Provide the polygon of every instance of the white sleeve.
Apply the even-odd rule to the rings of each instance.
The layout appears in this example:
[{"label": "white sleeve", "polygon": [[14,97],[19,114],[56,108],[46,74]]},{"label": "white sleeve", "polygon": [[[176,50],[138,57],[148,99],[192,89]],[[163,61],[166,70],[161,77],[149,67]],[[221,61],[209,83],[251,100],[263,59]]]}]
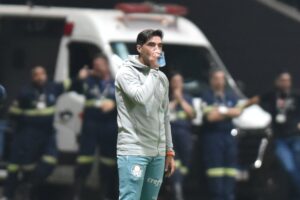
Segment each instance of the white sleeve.
[{"label": "white sleeve", "polygon": [[155,70],[151,69],[148,76],[143,84],[141,84],[136,75],[129,71],[124,70],[118,74],[117,73],[116,80],[117,84],[126,95],[133,101],[140,104],[146,104],[154,94],[155,88],[156,90],[158,83],[159,85],[159,74],[157,70]]},{"label": "white sleeve", "polygon": [[165,113],[164,121],[165,125],[166,143],[167,150],[172,149],[173,149],[172,133],[171,132],[170,118],[169,115],[170,117],[169,102],[169,87],[167,87],[167,93],[165,99],[166,104],[165,107],[166,108]]}]

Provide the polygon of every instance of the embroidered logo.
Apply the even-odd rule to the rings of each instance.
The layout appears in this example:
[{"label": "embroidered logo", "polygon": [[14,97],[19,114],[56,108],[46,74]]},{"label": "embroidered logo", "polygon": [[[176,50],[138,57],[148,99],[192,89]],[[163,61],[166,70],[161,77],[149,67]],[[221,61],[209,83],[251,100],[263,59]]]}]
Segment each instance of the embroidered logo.
[{"label": "embroidered logo", "polygon": [[134,165],[132,168],[131,172],[133,176],[137,177],[141,177],[142,175],[142,170],[141,166],[137,165]]},{"label": "embroidered logo", "polygon": [[148,183],[152,184],[157,187],[160,187],[162,183],[162,179],[160,179],[148,178],[147,181]]}]

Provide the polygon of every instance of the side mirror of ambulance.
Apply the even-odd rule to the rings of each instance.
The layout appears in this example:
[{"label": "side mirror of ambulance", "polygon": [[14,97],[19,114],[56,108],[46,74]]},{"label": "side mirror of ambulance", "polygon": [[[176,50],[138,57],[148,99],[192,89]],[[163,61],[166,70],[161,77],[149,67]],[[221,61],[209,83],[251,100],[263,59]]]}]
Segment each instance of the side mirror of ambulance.
[{"label": "side mirror of ambulance", "polygon": [[113,54],[111,58],[111,66],[112,66],[115,73],[116,73],[119,68],[120,68],[122,63],[123,63],[123,61],[117,54]]}]

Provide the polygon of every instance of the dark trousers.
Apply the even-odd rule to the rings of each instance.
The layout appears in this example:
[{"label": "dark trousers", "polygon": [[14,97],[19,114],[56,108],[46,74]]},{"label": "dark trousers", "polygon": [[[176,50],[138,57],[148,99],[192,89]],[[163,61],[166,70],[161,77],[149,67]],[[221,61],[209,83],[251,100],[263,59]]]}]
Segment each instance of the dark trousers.
[{"label": "dark trousers", "polygon": [[206,132],[203,137],[203,154],[205,168],[208,181],[209,192],[211,200],[235,200],[235,183],[236,169],[237,149],[237,145],[234,137],[228,132]]},{"label": "dark trousers", "polygon": [[283,138],[277,138],[275,141],[275,153],[281,164],[288,175],[291,183],[293,187],[294,193],[292,194],[292,198],[295,199],[300,199],[300,136],[289,136],[291,137]]},{"label": "dark trousers", "polygon": [[[48,129],[44,130],[36,127],[30,128],[27,127],[17,132],[14,136],[12,145],[11,150],[10,162],[7,167],[8,171],[8,175],[5,186],[4,191],[4,195],[9,198],[13,198],[16,189],[19,183],[29,183],[32,187],[36,187],[40,184],[51,174],[57,163],[57,150],[55,136],[54,131]],[[22,173],[22,180],[19,180],[19,173]]]},{"label": "dark trousers", "polygon": [[176,165],[176,170],[174,174],[171,178],[170,180],[174,191],[172,192],[174,196],[173,199],[176,200],[184,199],[183,190],[182,192],[182,187],[185,175],[187,175],[189,171],[190,160],[193,144],[191,132],[189,127],[183,126],[178,126],[175,124],[171,124],[172,135],[173,139],[174,149],[176,153],[175,159]]},{"label": "dark trousers", "polygon": [[102,195],[108,198],[112,199],[116,199],[118,195],[118,179],[117,174],[116,153],[117,131],[117,125],[115,121],[100,121],[93,119],[85,119],[83,123],[82,132],[80,139],[80,146],[79,155],[77,159],[77,167],[75,173],[75,188],[77,195],[81,196],[83,188],[87,178],[91,171],[92,166],[94,162],[94,156],[96,150],[98,147],[100,156],[99,158],[100,164],[100,180]]}]

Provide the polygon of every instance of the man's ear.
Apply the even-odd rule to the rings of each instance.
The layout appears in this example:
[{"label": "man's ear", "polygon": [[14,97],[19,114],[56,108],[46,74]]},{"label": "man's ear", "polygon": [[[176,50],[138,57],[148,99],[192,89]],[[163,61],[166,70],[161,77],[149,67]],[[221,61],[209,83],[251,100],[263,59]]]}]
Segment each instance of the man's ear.
[{"label": "man's ear", "polygon": [[138,53],[141,53],[141,50],[142,46],[140,45],[138,45],[136,46]]}]

